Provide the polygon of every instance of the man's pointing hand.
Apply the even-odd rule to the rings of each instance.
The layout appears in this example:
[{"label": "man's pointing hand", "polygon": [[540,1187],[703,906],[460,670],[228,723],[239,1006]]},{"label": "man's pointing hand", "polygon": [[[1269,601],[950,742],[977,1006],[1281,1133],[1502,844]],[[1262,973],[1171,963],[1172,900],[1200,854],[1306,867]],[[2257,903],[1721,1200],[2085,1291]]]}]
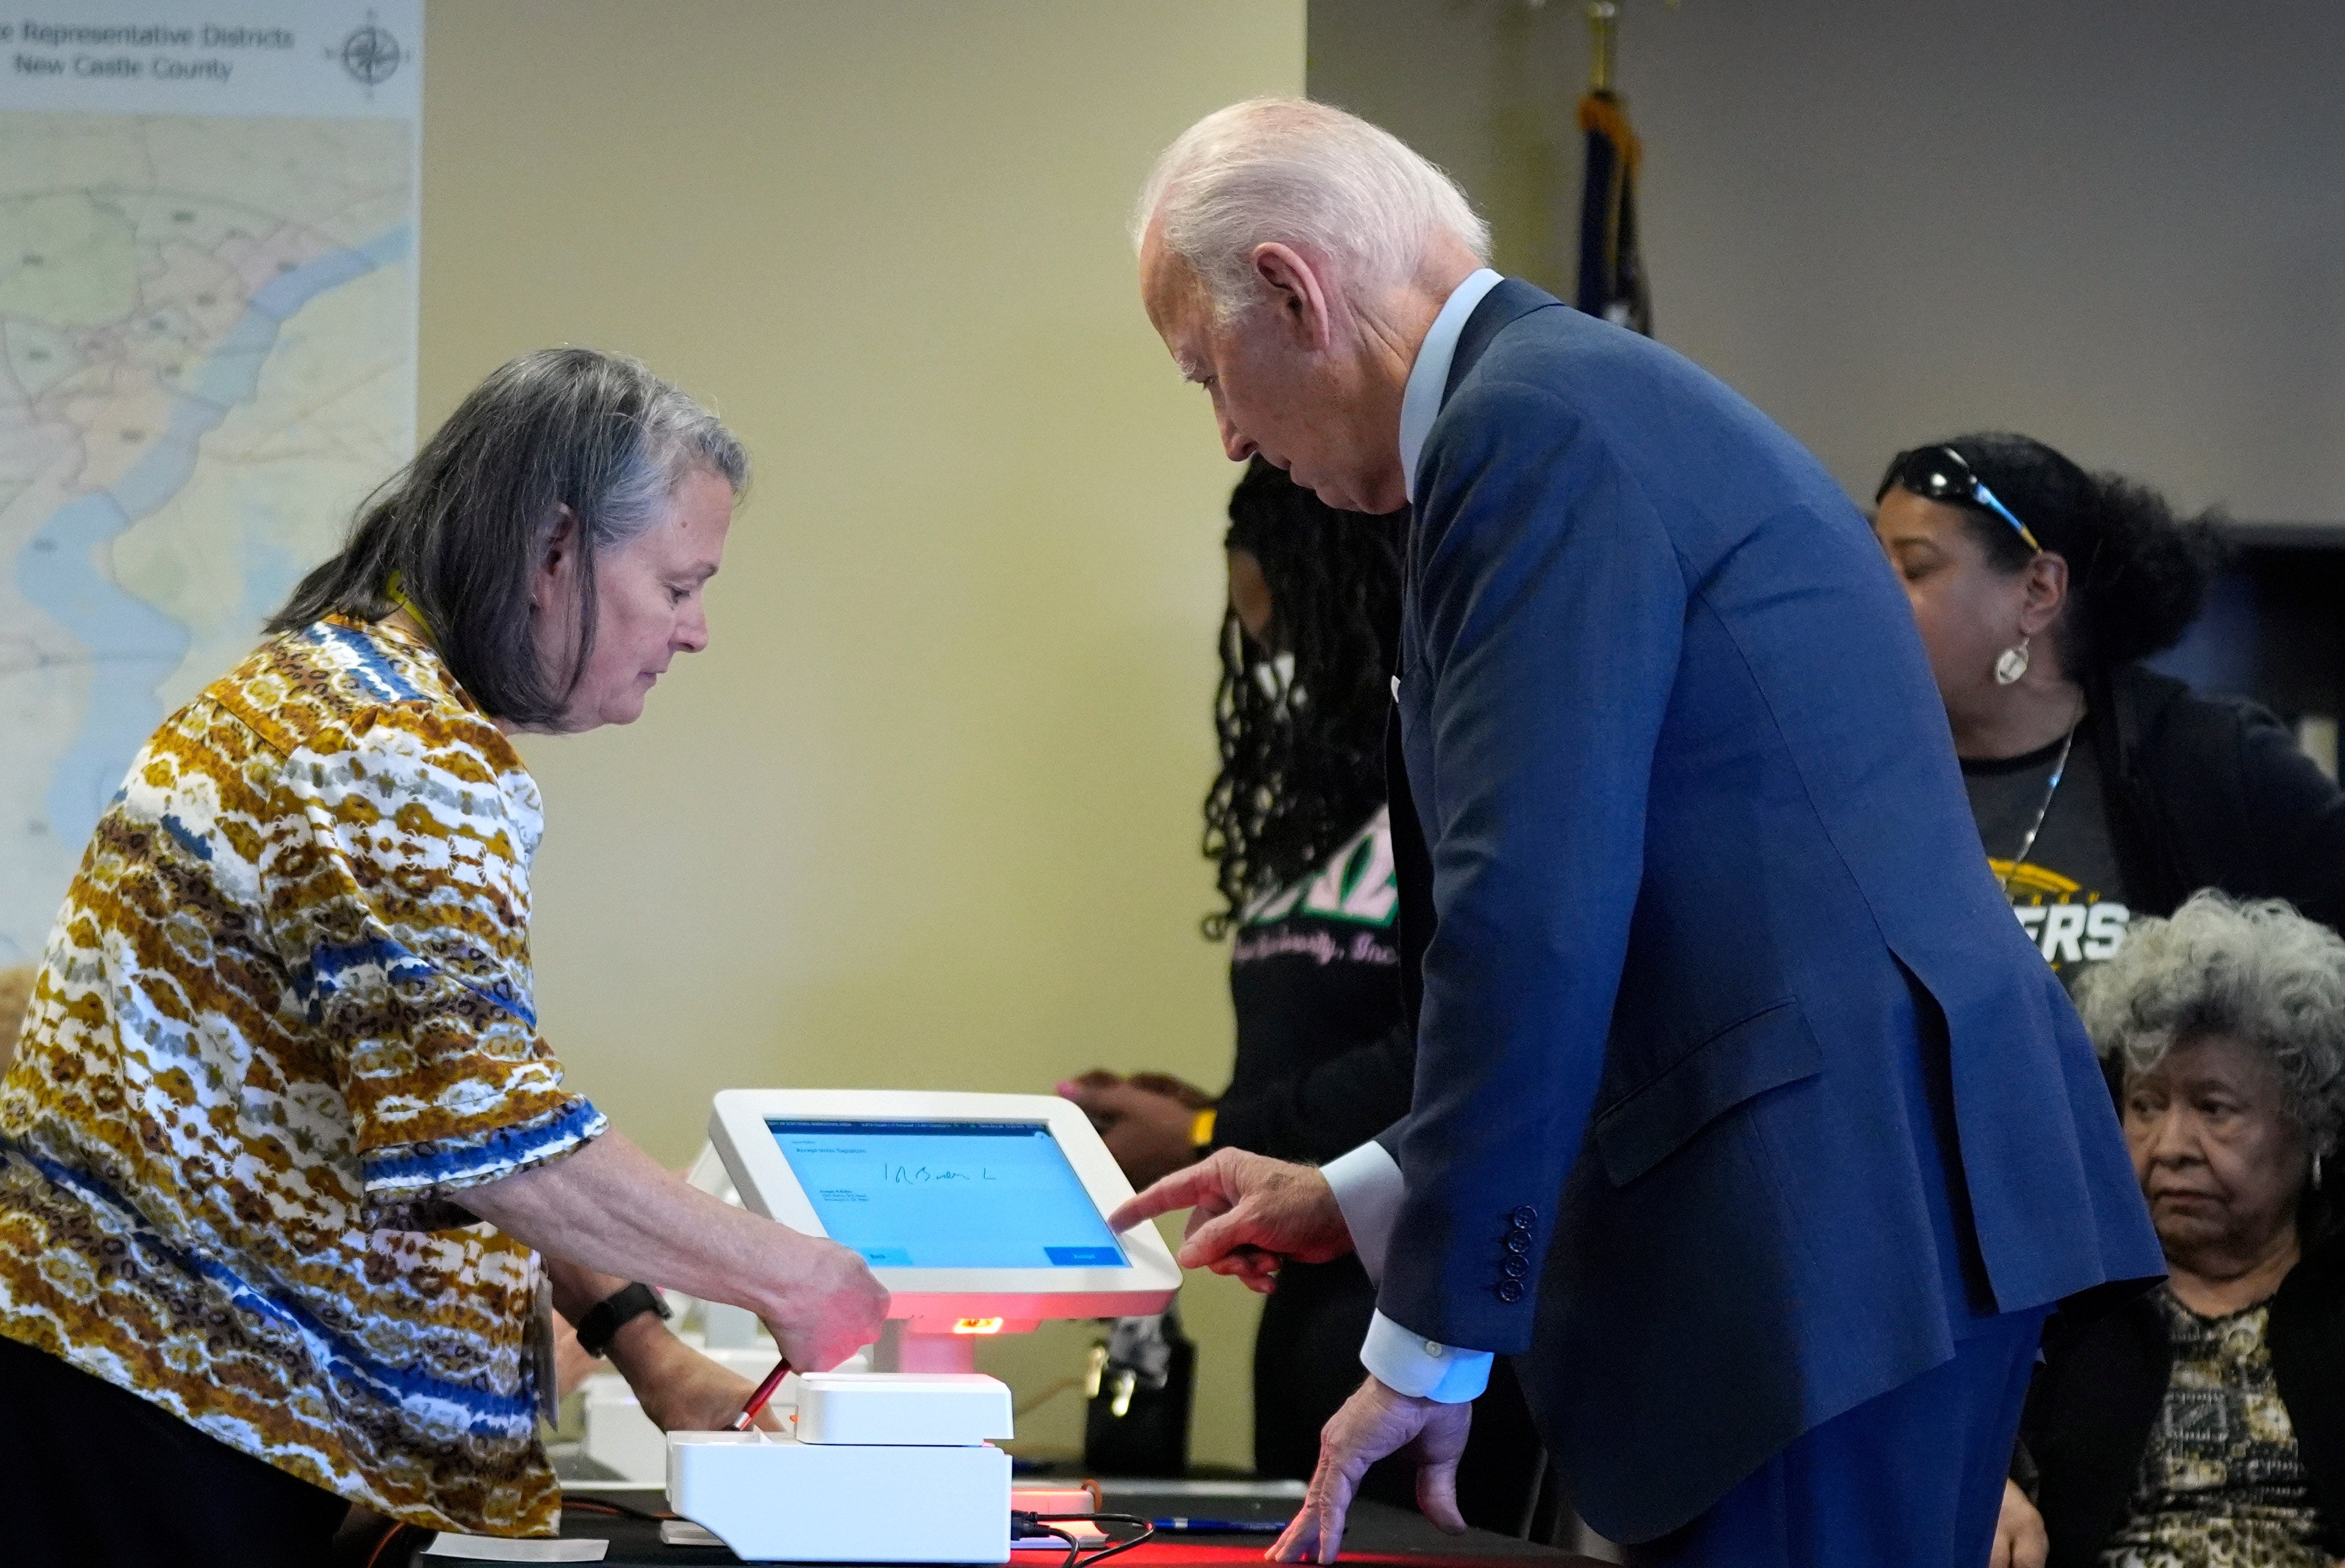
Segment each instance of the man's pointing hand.
[{"label": "man's pointing hand", "polygon": [[1330,1185],[1315,1168],[1283,1162],[1226,1148],[1206,1160],[1170,1175],[1119,1207],[1109,1222],[1119,1232],[1140,1221],[1184,1208],[1192,1210],[1177,1260],[1185,1269],[1202,1268],[1237,1278],[1255,1291],[1267,1293],[1282,1259],[1325,1262],[1352,1250],[1353,1241]]}]

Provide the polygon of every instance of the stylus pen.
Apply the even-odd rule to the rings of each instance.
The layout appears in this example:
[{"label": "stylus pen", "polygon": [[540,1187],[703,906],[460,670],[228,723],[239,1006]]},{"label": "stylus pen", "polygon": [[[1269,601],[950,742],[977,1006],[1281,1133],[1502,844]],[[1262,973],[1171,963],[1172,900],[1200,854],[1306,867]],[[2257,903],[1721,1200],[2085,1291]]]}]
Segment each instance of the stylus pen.
[{"label": "stylus pen", "polygon": [[754,1428],[756,1416],[762,1411],[791,1369],[787,1359],[783,1357],[752,1393],[740,1414],[731,1424],[731,1431],[746,1431]]},{"label": "stylus pen", "polygon": [[1274,1533],[1283,1532],[1290,1522],[1275,1520],[1236,1520],[1173,1516],[1152,1519],[1149,1522],[1161,1533]]}]

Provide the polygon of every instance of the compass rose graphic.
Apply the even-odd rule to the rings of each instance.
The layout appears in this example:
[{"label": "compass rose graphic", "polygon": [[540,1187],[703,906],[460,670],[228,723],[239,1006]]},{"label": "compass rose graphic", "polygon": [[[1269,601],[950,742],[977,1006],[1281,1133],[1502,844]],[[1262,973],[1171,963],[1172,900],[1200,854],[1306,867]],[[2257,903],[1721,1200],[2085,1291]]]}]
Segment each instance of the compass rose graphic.
[{"label": "compass rose graphic", "polygon": [[377,23],[373,10],[367,11],[365,23],[353,29],[330,54],[352,79],[367,89],[371,98],[373,88],[393,76],[407,56],[396,37]]}]

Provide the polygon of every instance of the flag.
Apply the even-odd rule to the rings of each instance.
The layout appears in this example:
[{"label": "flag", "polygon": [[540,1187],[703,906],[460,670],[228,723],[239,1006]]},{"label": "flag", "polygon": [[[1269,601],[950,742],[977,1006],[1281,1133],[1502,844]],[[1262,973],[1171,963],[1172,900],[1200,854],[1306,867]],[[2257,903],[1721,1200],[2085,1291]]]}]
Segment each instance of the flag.
[{"label": "flag", "polygon": [[1586,169],[1581,208],[1577,306],[1583,311],[1650,336],[1652,329],[1649,288],[1638,246],[1634,187],[1640,159],[1640,146],[1629,125],[1624,102],[1611,91],[1600,89],[1589,92],[1579,104],[1579,121],[1586,138]]}]

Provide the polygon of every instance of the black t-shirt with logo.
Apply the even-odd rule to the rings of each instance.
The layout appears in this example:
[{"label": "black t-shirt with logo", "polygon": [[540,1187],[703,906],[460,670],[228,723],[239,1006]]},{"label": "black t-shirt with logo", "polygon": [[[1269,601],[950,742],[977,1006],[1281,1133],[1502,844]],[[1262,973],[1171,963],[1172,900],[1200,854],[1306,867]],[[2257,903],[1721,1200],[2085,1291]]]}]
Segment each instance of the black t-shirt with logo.
[{"label": "black t-shirt with logo", "polygon": [[[2077,729],[2060,783],[2044,809],[2064,744],[2060,742],[2012,759],[1963,762],[1965,786],[1992,872],[2003,885],[2019,923],[2068,986],[2090,966],[2114,956],[2125,939],[2131,916],[2110,830],[2105,789],[2088,720]],[[2039,810],[2045,810],[2043,825],[2024,864],[2013,861]]]},{"label": "black t-shirt with logo", "polygon": [[1412,1093],[1414,1043],[1402,1019],[1396,931],[1398,893],[1387,812],[1383,807],[1325,859],[1318,872],[1244,910],[1235,929],[1230,973],[1237,1039],[1232,1080],[1219,1104],[1214,1141],[1281,1158],[1325,1161],[1362,1144],[1407,1112]]}]

